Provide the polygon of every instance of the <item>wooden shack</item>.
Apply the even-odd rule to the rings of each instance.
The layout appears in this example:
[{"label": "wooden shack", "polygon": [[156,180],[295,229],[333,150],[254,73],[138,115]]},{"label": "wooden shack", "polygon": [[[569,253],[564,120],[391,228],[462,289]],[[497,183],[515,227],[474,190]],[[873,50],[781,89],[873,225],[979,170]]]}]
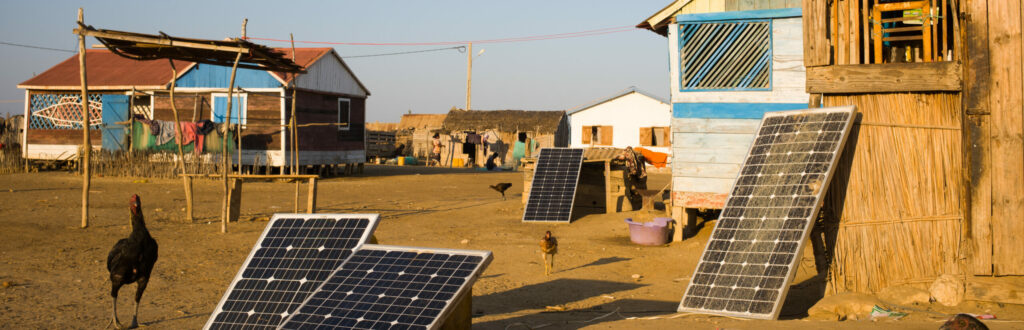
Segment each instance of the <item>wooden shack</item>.
[{"label": "wooden shack", "polygon": [[569,123],[565,111],[493,110],[468,110],[453,109],[446,116],[439,131],[441,142],[446,148],[442,150],[441,165],[448,166],[453,163],[469,166],[484,166],[490,151],[485,151],[483,145],[471,143],[466,139],[474,134],[479,135],[491,132],[497,135],[499,139],[495,148],[504,167],[512,167],[515,159],[513,150],[514,144],[522,138],[530,141],[530,145],[534,146],[533,151],[546,147],[567,147],[569,142]]},{"label": "wooden shack", "polygon": [[[588,214],[603,214],[639,210],[643,208],[644,199],[637,191],[631,192],[628,187],[636,185],[626,173],[627,169],[623,161],[614,158],[623,153],[624,149],[601,147],[585,149],[573,205],[574,209],[571,217],[575,219]],[[523,189],[522,200],[524,204],[528,202],[537,158],[528,158],[523,160]]]},{"label": "wooden shack", "polygon": [[[233,142],[228,148],[233,151],[234,163],[284,166],[291,155],[286,126],[290,120],[291,90],[297,89],[297,109],[299,165],[330,165],[365,162],[364,138],[365,102],[369,92],[332,48],[297,48],[294,59],[307,72],[295,75],[244,68],[238,68],[231,124],[241,126],[241,160]],[[103,133],[91,135],[93,147],[112,151],[127,150],[130,144],[126,137],[132,129],[124,125],[131,112],[152,120],[173,121],[173,116],[168,89],[172,80],[170,64],[166,61],[136,61],[119,56],[105,49],[87,50],[87,69],[90,93],[90,127]],[[75,55],[17,86],[26,90],[25,114],[28,122],[23,152],[30,159],[75,158],[80,142],[80,105],[76,105],[80,88],[78,61]],[[175,61],[177,72],[174,100],[180,119],[191,122],[208,120],[224,123],[231,67]],[[275,49],[288,58],[293,58],[291,49]],[[135,149],[146,148],[141,144],[134,144]],[[129,113],[128,105],[135,105]]]},{"label": "wooden shack", "polygon": [[981,275],[1024,275],[1024,241],[1015,236],[1024,231],[1024,123],[1022,119],[1022,0],[933,0],[905,2],[858,0],[803,0],[804,60],[807,68],[806,89],[812,94],[811,105],[833,106],[855,105],[860,115],[852,131],[824,205],[826,217],[825,242],[833,257],[829,273],[829,291],[877,291],[889,286],[903,284],[926,285],[942,274]]},{"label": "wooden shack", "polygon": [[396,143],[405,144],[406,155],[412,156],[425,161],[430,156],[432,145],[432,137],[435,132],[442,127],[446,114],[404,114],[398,125],[396,135]]},{"label": "wooden shack", "polygon": [[803,55],[800,1],[681,0],[674,2],[637,25],[668,37],[671,101],[672,194],[673,217],[681,223],[688,223],[700,208],[721,209],[731,188],[764,112],[806,108],[808,97],[804,85]]}]

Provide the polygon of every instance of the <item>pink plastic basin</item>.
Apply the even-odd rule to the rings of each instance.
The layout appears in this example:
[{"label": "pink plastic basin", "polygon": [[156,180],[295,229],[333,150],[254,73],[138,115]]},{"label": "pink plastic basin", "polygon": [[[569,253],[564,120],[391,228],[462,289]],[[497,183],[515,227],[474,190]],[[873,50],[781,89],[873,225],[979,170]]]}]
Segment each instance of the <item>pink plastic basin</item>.
[{"label": "pink plastic basin", "polygon": [[671,218],[663,217],[655,217],[653,221],[644,223],[632,221],[632,218],[628,218],[624,221],[628,224],[630,231],[630,238],[633,243],[643,245],[661,245],[669,243],[670,233],[670,228],[668,224],[673,221]]}]

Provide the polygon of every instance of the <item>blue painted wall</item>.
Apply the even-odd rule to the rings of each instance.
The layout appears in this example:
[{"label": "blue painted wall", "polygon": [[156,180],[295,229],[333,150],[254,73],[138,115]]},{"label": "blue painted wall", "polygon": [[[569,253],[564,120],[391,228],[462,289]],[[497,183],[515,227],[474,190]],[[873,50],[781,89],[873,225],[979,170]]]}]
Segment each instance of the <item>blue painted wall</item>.
[{"label": "blue painted wall", "polygon": [[[176,83],[178,87],[228,88],[230,81],[231,68],[223,66],[204,64],[197,64],[184,75],[178,79]],[[239,68],[236,73],[235,86],[243,88],[276,88],[281,86],[280,82],[267,72],[259,70]]]},{"label": "blue painted wall", "polygon": [[750,119],[761,119],[765,112],[790,110],[807,109],[808,107],[806,103],[673,103],[673,118],[707,118]]}]

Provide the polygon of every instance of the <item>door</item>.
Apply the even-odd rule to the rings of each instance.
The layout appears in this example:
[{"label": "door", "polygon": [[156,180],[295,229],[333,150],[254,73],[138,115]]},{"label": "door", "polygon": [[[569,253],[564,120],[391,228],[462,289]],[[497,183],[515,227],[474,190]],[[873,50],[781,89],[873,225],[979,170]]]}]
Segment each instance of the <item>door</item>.
[{"label": "door", "polygon": [[110,151],[127,150],[126,135],[125,125],[117,123],[127,121],[129,110],[129,95],[119,95],[109,94],[101,96],[102,108],[102,126],[101,130],[102,138],[102,149]]}]

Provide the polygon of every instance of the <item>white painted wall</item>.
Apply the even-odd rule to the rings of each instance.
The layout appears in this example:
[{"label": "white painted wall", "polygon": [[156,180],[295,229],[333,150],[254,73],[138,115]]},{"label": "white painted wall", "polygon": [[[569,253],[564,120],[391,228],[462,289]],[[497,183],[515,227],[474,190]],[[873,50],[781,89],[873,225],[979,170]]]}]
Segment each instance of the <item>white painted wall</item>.
[{"label": "white painted wall", "polygon": [[299,88],[343,94],[360,97],[366,97],[368,92],[361,87],[352,73],[347,70],[340,60],[331,53],[328,53],[308,68],[306,74],[299,75],[296,80],[296,84]]},{"label": "white painted wall", "polygon": [[[613,126],[613,147],[624,148],[628,146],[636,147],[640,146],[639,136],[641,127],[669,127],[671,122],[671,109],[670,105],[636,92],[633,92],[571,114],[569,118],[571,132],[570,137],[570,146],[575,148],[591,146],[582,142],[582,126]],[[643,147],[658,152],[671,153],[671,147]]]}]

